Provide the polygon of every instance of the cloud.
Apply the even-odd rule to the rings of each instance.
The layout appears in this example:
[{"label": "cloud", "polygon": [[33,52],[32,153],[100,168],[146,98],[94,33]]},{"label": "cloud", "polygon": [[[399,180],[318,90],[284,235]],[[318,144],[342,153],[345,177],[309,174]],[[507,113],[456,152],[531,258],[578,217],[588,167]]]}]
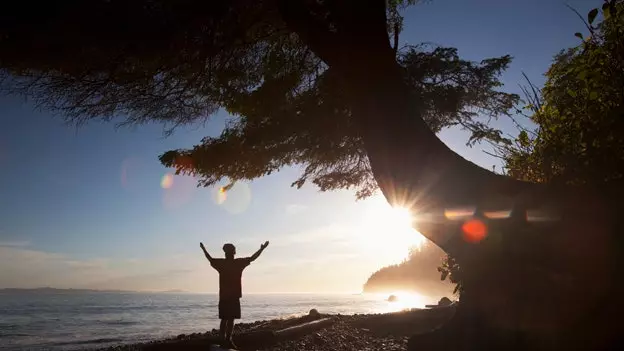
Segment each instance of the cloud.
[{"label": "cloud", "polygon": [[361,258],[361,256],[356,253],[350,252],[344,252],[342,253],[334,253],[317,256],[285,260],[270,260],[258,267],[258,271],[267,272],[273,272],[277,269],[282,270],[286,269],[300,272],[301,267],[311,267],[315,268],[320,267],[319,264],[324,263],[337,263],[356,258]]},{"label": "cloud", "polygon": [[108,263],[107,260],[101,259],[94,259],[90,260],[65,260],[64,262],[70,267],[77,269],[91,269],[89,270],[98,269],[105,269]]},{"label": "cloud", "polygon": [[[341,243],[347,243],[356,239],[356,232],[352,226],[335,223],[330,224],[307,230],[297,232],[283,233],[272,236],[268,238],[271,242],[271,247],[286,247],[294,245],[307,244],[331,245],[333,248]],[[251,236],[240,239],[240,242],[244,244],[262,242],[266,237]]]},{"label": "cloud", "polygon": [[[392,251],[385,253],[382,245],[367,239],[357,225],[336,222],[301,231],[284,230],[267,237],[246,237],[239,240],[241,254],[250,254],[257,249],[260,243],[267,239],[271,241],[269,249],[249,269],[244,276],[245,291],[344,291],[361,287],[371,273],[395,259]],[[155,255],[149,258],[134,258],[114,259],[105,257],[81,258],[66,254],[41,251],[28,246],[28,242],[11,241],[5,240],[0,247],[0,288],[10,287],[33,288],[45,286],[66,288],[114,289],[144,291],[161,291],[175,289],[200,292],[215,292],[218,288],[218,275],[209,265],[201,254],[174,253],[167,255]]]},{"label": "cloud", "polygon": [[176,289],[180,287],[182,282],[193,278],[193,273],[196,273],[196,270],[190,269],[171,269],[169,270],[159,271],[148,273],[141,273],[110,278],[91,284],[95,287],[114,287],[114,289],[125,290],[139,290],[135,287],[140,286],[140,290],[154,291],[158,291]]},{"label": "cloud", "polygon": [[0,240],[0,247],[25,247],[30,245],[30,241],[20,240]]},{"label": "cloud", "polygon": [[304,205],[298,204],[290,204],[286,206],[285,210],[286,214],[290,215],[294,215],[299,214],[306,211],[308,208],[309,207]]},{"label": "cloud", "polygon": [[305,292],[333,292],[360,291],[363,284],[375,267],[362,267],[366,258],[352,252],[324,254],[313,257],[279,261],[265,262],[251,267],[244,277],[244,286],[254,288],[259,291],[280,292],[292,291]]},{"label": "cloud", "polygon": [[180,289],[191,291],[215,291],[217,282],[207,281],[201,276],[206,274],[206,263],[199,257],[182,258],[162,257],[146,260],[129,259],[123,260],[114,260],[103,258],[79,259],[63,254],[40,251],[28,249],[22,246],[0,246],[0,288],[16,287],[21,288],[33,288],[47,286],[62,288],[114,289],[146,291]]}]

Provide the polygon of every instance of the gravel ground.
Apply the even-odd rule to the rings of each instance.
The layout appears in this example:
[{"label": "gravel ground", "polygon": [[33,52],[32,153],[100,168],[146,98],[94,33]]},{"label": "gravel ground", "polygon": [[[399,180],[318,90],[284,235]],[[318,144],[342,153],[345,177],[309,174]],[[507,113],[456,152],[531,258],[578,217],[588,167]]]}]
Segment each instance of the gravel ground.
[{"label": "gravel ground", "polygon": [[337,351],[358,350],[364,351],[371,350],[405,350],[407,345],[408,335],[377,335],[370,329],[356,326],[349,318],[339,317],[335,324],[329,327],[309,334],[297,339],[280,341],[276,345],[265,348],[260,348],[259,350],[273,351],[288,350],[325,351],[333,350]]},{"label": "gravel ground", "polygon": [[[435,328],[451,317],[454,311],[451,307],[428,310],[413,310],[396,313],[367,315],[329,315],[307,316],[282,320],[261,321],[236,325],[234,342],[238,345],[240,350],[277,351],[295,350],[310,351],[343,351],[352,350],[356,351],[377,350],[405,350],[409,337],[415,334],[425,332]],[[217,343],[218,331],[214,329],[206,333],[182,334],[174,338],[141,344],[126,345],[100,349],[102,351],[129,351],[206,350],[209,344]],[[277,338],[271,333],[288,327],[327,317],[334,319],[334,324],[319,330],[311,331],[302,335]]]}]

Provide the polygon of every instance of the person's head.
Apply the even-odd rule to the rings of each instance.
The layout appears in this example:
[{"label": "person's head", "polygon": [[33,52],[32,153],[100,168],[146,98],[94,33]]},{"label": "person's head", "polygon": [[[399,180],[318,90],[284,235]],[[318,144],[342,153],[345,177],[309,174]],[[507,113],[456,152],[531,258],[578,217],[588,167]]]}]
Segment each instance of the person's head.
[{"label": "person's head", "polygon": [[234,257],[236,253],[236,249],[234,245],[230,243],[227,243],[223,245],[223,250],[225,254],[226,258],[232,258]]}]

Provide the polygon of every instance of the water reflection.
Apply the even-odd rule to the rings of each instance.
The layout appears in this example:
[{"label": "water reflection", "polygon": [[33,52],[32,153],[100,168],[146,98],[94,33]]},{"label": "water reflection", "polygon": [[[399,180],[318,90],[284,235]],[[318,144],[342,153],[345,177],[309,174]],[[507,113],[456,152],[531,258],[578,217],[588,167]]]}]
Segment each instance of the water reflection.
[{"label": "water reflection", "polygon": [[[397,312],[417,308],[425,308],[425,305],[431,302],[431,299],[415,292],[399,291],[387,294],[375,294],[381,299],[385,300],[385,303],[379,304],[379,311],[375,311],[378,313],[382,313]],[[390,296],[394,296],[394,299],[389,299]]]}]

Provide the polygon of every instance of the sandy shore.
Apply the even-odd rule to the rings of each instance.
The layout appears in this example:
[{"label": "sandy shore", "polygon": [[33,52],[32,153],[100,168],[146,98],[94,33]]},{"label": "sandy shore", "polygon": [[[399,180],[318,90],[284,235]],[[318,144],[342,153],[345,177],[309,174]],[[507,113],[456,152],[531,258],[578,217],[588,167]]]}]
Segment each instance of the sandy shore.
[{"label": "sandy shore", "polygon": [[[317,351],[340,350],[405,350],[408,339],[412,335],[432,330],[450,318],[454,312],[453,307],[427,310],[413,310],[394,313],[366,315],[324,315],[255,322],[236,325],[234,340],[240,350],[264,350],[268,351],[295,350]],[[204,333],[182,334],[170,339],[161,340],[140,344],[118,346],[101,349],[103,351],[133,351],[137,350],[148,351],[175,350],[206,350],[210,344],[217,343],[217,329]],[[311,330],[306,329],[298,333],[278,333],[286,328],[325,318],[332,319],[323,328]]]}]

